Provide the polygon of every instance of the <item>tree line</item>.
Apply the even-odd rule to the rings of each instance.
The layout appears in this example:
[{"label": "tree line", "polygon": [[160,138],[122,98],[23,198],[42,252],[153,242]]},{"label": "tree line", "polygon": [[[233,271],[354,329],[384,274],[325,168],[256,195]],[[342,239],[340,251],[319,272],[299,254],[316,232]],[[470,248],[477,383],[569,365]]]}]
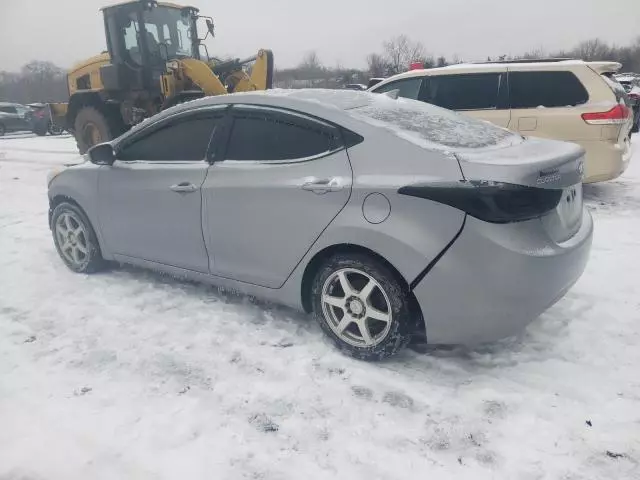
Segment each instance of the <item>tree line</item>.
[{"label": "tree line", "polygon": [[[385,77],[406,71],[410,68],[410,64],[415,62],[430,68],[460,63],[464,60],[456,56],[449,58],[430,54],[423,43],[412,39],[405,35],[400,35],[383,42],[381,51],[369,53],[366,58],[367,69],[350,68],[339,65],[328,67],[324,65],[316,52],[308,52],[296,67],[276,70],[275,81],[277,87],[293,88],[310,87],[335,88],[350,83],[366,83],[370,78]],[[0,71],[0,101],[7,101],[23,103],[67,101],[68,97],[65,70],[48,61],[30,61],[18,72]],[[616,61],[623,65],[622,72],[640,72],[640,36],[627,46],[616,46],[596,38],[579,43],[573,49],[547,52],[541,49],[530,51],[515,57],[506,54],[493,58],[487,57],[486,61],[521,59],[536,59],[549,57],[560,58],[575,58],[589,61],[598,60]]]}]

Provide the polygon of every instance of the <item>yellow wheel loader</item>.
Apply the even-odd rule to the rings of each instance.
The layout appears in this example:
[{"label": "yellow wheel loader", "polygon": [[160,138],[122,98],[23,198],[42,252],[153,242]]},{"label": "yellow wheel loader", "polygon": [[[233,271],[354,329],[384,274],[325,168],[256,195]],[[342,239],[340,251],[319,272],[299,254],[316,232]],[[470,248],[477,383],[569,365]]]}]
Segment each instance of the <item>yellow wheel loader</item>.
[{"label": "yellow wheel loader", "polygon": [[[134,0],[103,8],[105,30],[108,50],[73,67],[68,74],[69,103],[50,104],[54,125],[68,130],[74,134],[80,153],[84,153],[95,144],[111,140],[142,120],[178,103],[202,97],[243,91],[264,90],[272,87],[273,67],[272,51],[261,49],[256,56],[222,62],[210,58],[203,40],[210,34],[215,34],[212,18],[200,16],[197,8],[149,0]],[[205,20],[207,32],[204,38],[198,37],[197,20]]]}]

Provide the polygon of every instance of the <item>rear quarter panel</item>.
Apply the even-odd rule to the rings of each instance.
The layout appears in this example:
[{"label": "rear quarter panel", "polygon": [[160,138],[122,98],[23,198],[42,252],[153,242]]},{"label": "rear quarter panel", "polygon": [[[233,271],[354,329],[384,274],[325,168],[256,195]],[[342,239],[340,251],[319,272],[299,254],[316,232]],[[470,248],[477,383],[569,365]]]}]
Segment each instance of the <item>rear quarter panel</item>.
[{"label": "rear quarter panel", "polygon": [[[464,213],[451,207],[427,200],[397,194],[399,188],[412,183],[427,182],[458,181],[463,179],[455,156],[440,152],[430,151],[397,138],[394,134],[378,128],[365,129],[358,132],[364,136],[364,142],[349,149],[348,152],[354,174],[352,193],[348,203],[311,248],[299,266],[302,271],[315,255],[325,248],[337,245],[350,244],[367,248],[382,256],[396,268],[409,285],[445,247],[459,231],[463,223]],[[364,206],[370,194],[381,194],[387,199],[389,206],[388,216],[380,223],[372,223],[365,217]],[[299,270],[292,277],[301,275]],[[376,212],[383,218],[385,213]]]}]

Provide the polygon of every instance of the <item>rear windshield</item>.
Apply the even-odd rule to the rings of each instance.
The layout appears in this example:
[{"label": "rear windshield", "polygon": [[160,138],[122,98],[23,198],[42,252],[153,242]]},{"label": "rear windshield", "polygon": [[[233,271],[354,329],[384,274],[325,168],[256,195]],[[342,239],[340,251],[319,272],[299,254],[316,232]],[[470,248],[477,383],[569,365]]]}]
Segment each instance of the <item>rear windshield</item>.
[{"label": "rear windshield", "polygon": [[479,148],[493,146],[508,140],[518,140],[518,136],[507,130],[484,121],[478,120],[441,108],[422,102],[400,98],[396,100],[381,95],[371,101],[368,105],[358,107],[348,110],[350,114],[359,119],[393,131],[400,137],[428,148],[433,148],[439,146],[458,148]]}]

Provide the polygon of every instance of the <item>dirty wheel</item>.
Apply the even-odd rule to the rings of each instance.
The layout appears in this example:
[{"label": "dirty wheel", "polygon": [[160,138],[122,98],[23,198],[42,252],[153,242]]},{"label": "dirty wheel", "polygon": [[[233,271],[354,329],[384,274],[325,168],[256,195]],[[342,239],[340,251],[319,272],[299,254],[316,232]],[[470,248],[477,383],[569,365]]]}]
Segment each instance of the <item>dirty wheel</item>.
[{"label": "dirty wheel", "polygon": [[410,341],[410,308],[408,294],[390,270],[380,262],[367,256],[358,254],[340,254],[331,258],[321,267],[314,280],[312,287],[312,302],[314,315],[326,334],[331,338],[342,351],[354,357],[366,360],[379,360],[394,354]]},{"label": "dirty wheel", "polygon": [[91,273],[102,269],[105,264],[101,254],[96,235],[88,219],[82,210],[74,204],[63,202],[55,208],[52,217],[52,231],[56,248],[61,258],[70,269],[78,273]]},{"label": "dirty wheel", "polygon": [[80,153],[83,154],[90,148],[95,145],[100,143],[110,141],[121,133],[117,123],[117,119],[111,118],[104,112],[93,107],[88,106],[81,109],[77,115],[74,124],[76,141]]}]

